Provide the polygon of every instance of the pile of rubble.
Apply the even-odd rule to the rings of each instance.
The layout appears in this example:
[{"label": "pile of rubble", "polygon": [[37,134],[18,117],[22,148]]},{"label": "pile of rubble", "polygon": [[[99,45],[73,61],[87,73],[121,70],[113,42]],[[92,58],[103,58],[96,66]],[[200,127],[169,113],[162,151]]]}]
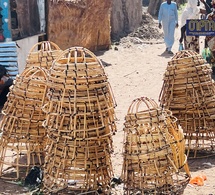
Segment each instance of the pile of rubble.
[{"label": "pile of rubble", "polygon": [[121,44],[129,42],[136,43],[147,43],[151,44],[155,43],[159,43],[163,42],[163,33],[162,29],[159,29],[158,26],[158,21],[153,18],[150,14],[144,11],[143,12],[141,25],[135,30],[129,34],[125,37],[123,37],[120,41]]}]

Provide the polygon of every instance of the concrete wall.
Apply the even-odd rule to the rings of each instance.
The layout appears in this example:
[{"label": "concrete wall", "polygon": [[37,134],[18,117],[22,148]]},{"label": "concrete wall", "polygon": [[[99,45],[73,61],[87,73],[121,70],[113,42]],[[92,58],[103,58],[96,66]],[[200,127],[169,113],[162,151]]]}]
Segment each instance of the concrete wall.
[{"label": "concrete wall", "polygon": [[45,5],[44,7],[45,3],[45,0],[37,0],[38,7],[40,20],[40,30],[41,32],[45,32],[46,28],[46,22],[45,13],[46,15],[45,10]]},{"label": "concrete wall", "polygon": [[127,34],[131,32],[136,28],[140,26],[142,19],[142,0],[113,0],[112,4],[111,21],[111,35],[112,39],[118,38]]},{"label": "concrete wall", "polygon": [[16,41],[17,45],[18,64],[19,69],[19,73],[20,75],[23,71],[25,67],[26,63],[26,59],[31,48],[37,43],[38,43],[38,37],[40,36],[33,36],[31,37],[30,37]]},{"label": "concrete wall", "polygon": [[68,3],[64,0],[59,2],[47,1],[48,5],[47,28],[47,34],[48,40],[52,41],[55,43],[63,50],[67,49],[74,46],[79,46],[84,47],[92,51],[103,50],[109,49],[111,42],[110,35],[111,31],[110,26],[110,13],[112,2],[112,0],[87,0],[86,4],[82,1],[75,3]]}]

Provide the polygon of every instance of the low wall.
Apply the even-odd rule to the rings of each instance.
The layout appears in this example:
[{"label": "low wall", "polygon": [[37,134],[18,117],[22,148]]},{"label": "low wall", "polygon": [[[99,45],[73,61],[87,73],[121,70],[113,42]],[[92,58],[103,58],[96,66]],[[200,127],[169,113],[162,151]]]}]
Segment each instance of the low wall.
[{"label": "low wall", "polygon": [[31,48],[37,43],[38,43],[38,37],[40,36],[36,35],[38,36],[34,36],[26,38],[19,40],[16,41],[17,47],[18,63],[19,70],[19,74],[21,74],[23,71],[25,67],[26,63],[26,59]]}]

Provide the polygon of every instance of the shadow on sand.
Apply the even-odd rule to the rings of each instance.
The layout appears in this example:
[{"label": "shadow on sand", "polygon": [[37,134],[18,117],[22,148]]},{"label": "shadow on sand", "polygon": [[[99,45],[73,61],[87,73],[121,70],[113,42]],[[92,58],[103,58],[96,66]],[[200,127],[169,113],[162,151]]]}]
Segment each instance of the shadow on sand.
[{"label": "shadow on sand", "polygon": [[192,158],[188,158],[188,159],[187,163],[188,161],[189,168],[191,172],[196,172],[196,171],[209,169],[213,167],[215,167],[215,153],[213,153],[207,156],[203,155],[202,157]]},{"label": "shadow on sand", "polygon": [[165,51],[161,54],[157,56],[168,58],[171,58],[175,55],[173,54],[169,54],[167,53],[169,52]]}]

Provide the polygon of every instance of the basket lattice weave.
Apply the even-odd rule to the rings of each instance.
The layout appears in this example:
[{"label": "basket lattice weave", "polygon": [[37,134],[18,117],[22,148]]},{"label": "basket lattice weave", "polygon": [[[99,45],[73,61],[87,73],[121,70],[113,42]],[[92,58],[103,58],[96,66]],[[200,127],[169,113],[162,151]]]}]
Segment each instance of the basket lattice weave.
[{"label": "basket lattice weave", "polygon": [[[101,63],[93,53],[86,49],[81,47],[73,47],[66,50],[56,60],[49,71],[48,82],[48,94],[49,101],[42,109],[48,114],[43,126],[47,127],[49,140],[48,150],[45,162],[44,176],[44,189],[48,192],[56,192],[65,187],[75,190],[87,191],[88,190],[97,190],[99,186],[103,189],[107,187],[113,174],[110,156],[112,149],[112,134],[116,131],[114,106],[116,106],[112,91]],[[71,180],[75,182],[75,185],[70,185]]]},{"label": "basket lattice weave", "polygon": [[42,67],[48,69],[51,67],[52,63],[62,52],[58,45],[50,41],[43,41],[34,45],[30,50],[27,57],[26,62],[26,67],[24,68],[35,67]]},{"label": "basket lattice weave", "polygon": [[205,156],[213,153],[215,148],[215,110],[214,106],[215,102],[215,87],[214,82],[211,76],[211,68],[202,57],[202,56],[193,51],[185,50],[177,53],[168,64],[167,68],[164,75],[163,84],[159,99],[163,107],[172,111],[173,115],[177,118],[184,131],[186,142],[186,148],[188,152],[189,157],[196,157]]},{"label": "basket lattice weave", "polygon": [[[122,177],[124,181],[124,194],[129,195],[138,193],[141,194],[179,194],[183,192],[189,180],[190,174],[185,153],[183,131],[176,124],[176,120],[172,115],[170,111],[161,109],[154,100],[144,97],[134,100],[130,106],[127,114],[125,118],[124,129],[124,144]],[[182,167],[186,171],[182,173]]]},{"label": "basket lattice weave", "polygon": [[45,99],[47,85],[46,87],[47,74],[45,70],[39,67],[33,68],[32,67],[25,70],[22,74],[17,76],[14,84],[10,90],[7,101],[4,106],[2,110],[3,115],[2,122],[0,126],[2,133],[0,140],[0,177],[7,179],[17,179],[26,176],[30,168],[36,165],[41,166],[44,162],[44,150],[46,142],[46,131],[42,124],[45,119],[45,113],[41,109],[42,105],[46,103],[46,97]]}]

